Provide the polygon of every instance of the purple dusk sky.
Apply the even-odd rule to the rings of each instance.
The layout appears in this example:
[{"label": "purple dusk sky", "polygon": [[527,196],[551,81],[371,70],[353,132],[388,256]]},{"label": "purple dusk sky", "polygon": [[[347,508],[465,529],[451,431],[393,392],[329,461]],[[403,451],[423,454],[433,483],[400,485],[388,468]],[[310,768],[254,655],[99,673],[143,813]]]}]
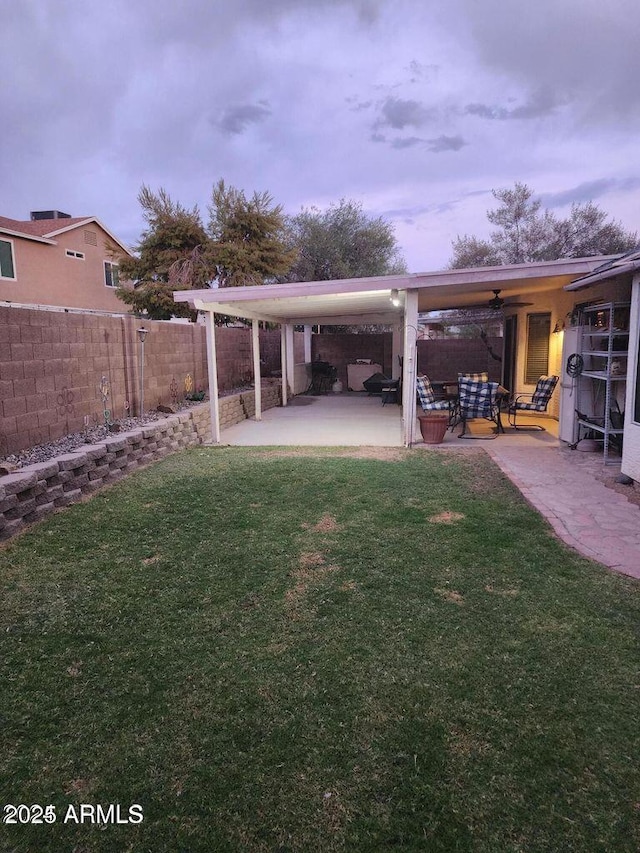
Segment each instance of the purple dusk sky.
[{"label": "purple dusk sky", "polygon": [[248,193],[267,190],[291,215],[308,206],[323,208],[343,198],[360,201],[367,213],[390,220],[411,273],[445,267],[457,234],[489,235],[485,211],[495,205],[490,191],[523,180],[558,214],[567,214],[572,202],[594,201],[629,230],[639,229],[640,3],[634,0],[280,0],[0,0],[3,40],[0,62],[4,83],[0,92],[4,125],[0,135],[1,215],[25,220],[34,209],[58,209],[74,215],[95,215],[127,245],[135,244],[144,226],[136,196],[142,183],[163,188],[186,206],[198,205],[205,217],[212,185],[220,178]]}]

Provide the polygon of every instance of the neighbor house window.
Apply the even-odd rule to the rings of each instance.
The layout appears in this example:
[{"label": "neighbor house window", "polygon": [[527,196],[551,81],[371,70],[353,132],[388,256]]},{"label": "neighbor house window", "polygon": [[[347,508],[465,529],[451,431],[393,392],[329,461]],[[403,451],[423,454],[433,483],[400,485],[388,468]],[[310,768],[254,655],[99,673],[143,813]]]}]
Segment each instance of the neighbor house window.
[{"label": "neighbor house window", "polygon": [[15,270],[13,250],[13,244],[11,240],[0,239],[0,278],[15,280]]},{"label": "neighbor house window", "polygon": [[66,256],[72,258],[80,259],[84,259],[85,257],[84,253],[72,250],[66,250]]},{"label": "neighbor house window", "polygon": [[527,314],[527,346],[524,383],[535,385],[541,375],[547,375],[549,367],[549,346],[551,327],[551,313],[545,313]]},{"label": "neighbor house window", "polygon": [[105,285],[109,287],[117,287],[119,283],[119,269],[117,264],[105,261],[104,263],[105,279]]}]

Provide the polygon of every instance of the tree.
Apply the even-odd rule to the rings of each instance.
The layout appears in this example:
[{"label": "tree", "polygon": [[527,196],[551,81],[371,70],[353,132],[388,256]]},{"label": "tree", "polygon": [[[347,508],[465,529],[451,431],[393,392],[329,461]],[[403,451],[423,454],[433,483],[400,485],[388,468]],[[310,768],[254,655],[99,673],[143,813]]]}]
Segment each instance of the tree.
[{"label": "tree", "polygon": [[[120,286],[116,292],[120,299],[133,307],[136,312],[146,311],[150,319],[168,319],[173,316],[192,317],[194,311],[185,303],[175,303],[172,294],[175,289],[182,289],[186,286],[172,280],[172,271],[175,265],[206,244],[208,238],[203,226],[197,206],[189,210],[172,200],[162,187],[156,194],[143,184],[137,198],[143,210],[143,217],[148,227],[143,233],[136,249],[137,257],[122,257],[119,261],[120,277],[134,281],[133,290]],[[192,287],[205,287],[208,281],[206,270],[200,269],[188,285]]]},{"label": "tree", "polygon": [[175,303],[172,296],[174,290],[211,287],[215,281],[219,287],[265,283],[285,274],[295,259],[296,253],[286,242],[285,222],[281,207],[274,205],[269,193],[254,193],[253,198],[247,199],[242,191],[229,187],[221,180],[213,187],[208,226],[204,228],[198,208],[187,209],[172,200],[163,188],[156,193],[143,185],[138,197],[147,226],[137,247],[137,257],[120,260],[120,274],[134,282],[134,289],[118,288],[117,292],[121,299],[139,312],[146,311],[152,319],[168,319],[173,316],[195,316],[186,303]]},{"label": "tree", "polygon": [[607,214],[592,202],[572,205],[569,217],[562,219],[542,207],[541,202],[533,198],[533,191],[525,184],[516,181],[513,189],[492,190],[492,195],[501,205],[487,212],[487,219],[498,228],[491,233],[489,240],[483,240],[473,236],[459,236],[452,242],[453,254],[449,267],[454,268],[521,263],[622,253],[637,245],[637,233],[625,231],[620,223],[607,220]]},{"label": "tree", "polygon": [[250,199],[246,198],[244,192],[226,186],[222,179],[213,187],[212,194],[208,232],[210,237],[208,252],[210,267],[214,271],[220,287],[264,284],[286,274],[296,259],[296,251],[287,245],[284,214],[280,205],[274,205],[272,197],[266,192],[254,193]]},{"label": "tree", "polygon": [[326,210],[322,211],[314,207],[305,209],[287,220],[290,244],[298,253],[297,260],[285,278],[289,281],[313,281],[386,275],[406,273],[407,269],[398,249],[392,225],[381,217],[375,218],[367,216],[359,203],[343,199],[337,204],[332,205]]}]

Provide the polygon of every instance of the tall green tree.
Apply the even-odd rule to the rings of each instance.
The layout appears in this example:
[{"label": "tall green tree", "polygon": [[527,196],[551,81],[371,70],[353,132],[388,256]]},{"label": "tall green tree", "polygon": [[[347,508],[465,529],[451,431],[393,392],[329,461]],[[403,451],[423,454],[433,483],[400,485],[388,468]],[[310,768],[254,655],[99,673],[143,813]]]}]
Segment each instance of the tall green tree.
[{"label": "tall green tree", "polygon": [[592,202],[572,205],[569,216],[563,219],[543,208],[540,200],[535,199],[533,190],[524,183],[516,182],[513,189],[492,190],[492,195],[500,203],[498,207],[487,212],[488,221],[496,227],[487,240],[467,235],[457,237],[452,243],[453,256],[449,264],[450,268],[511,264],[622,253],[633,248],[638,242],[637,233],[626,231],[620,223],[608,219],[608,215]]},{"label": "tall green tree", "polygon": [[[147,225],[136,248],[136,257],[123,257],[119,259],[120,278],[132,281],[134,285],[132,289],[121,286],[116,291],[119,298],[139,313],[146,311],[150,319],[168,319],[174,316],[189,317],[194,314],[186,303],[175,303],[172,294],[175,289],[184,288],[186,284],[172,281],[175,266],[207,243],[208,239],[197,206],[189,210],[173,200],[162,187],[156,193],[143,184],[138,196],[144,219]],[[189,283],[190,287],[207,287],[208,275],[204,268],[198,268]]]},{"label": "tall green tree", "polygon": [[274,204],[272,197],[266,192],[255,192],[251,198],[247,198],[243,191],[225,185],[225,181],[221,180],[213,187],[209,212],[208,234],[210,238],[207,255],[210,270],[214,271],[220,287],[252,285],[274,282],[289,271],[297,256],[296,250],[288,245],[282,206]]},{"label": "tall green tree", "polygon": [[164,189],[155,193],[143,185],[138,197],[147,226],[137,247],[137,257],[119,260],[121,276],[134,282],[134,289],[119,288],[117,292],[121,299],[139,312],[146,311],[152,319],[167,319],[173,316],[194,316],[187,304],[174,302],[172,294],[176,290],[267,283],[286,273],[295,259],[296,251],[288,244],[282,207],[274,204],[269,193],[256,193],[248,199],[242,191],[229,187],[221,180],[213,187],[207,227],[203,225],[198,207],[188,209],[173,201]]},{"label": "tall green tree", "polygon": [[396,241],[392,225],[380,217],[369,217],[358,202],[343,199],[322,211],[314,207],[305,209],[295,216],[289,217],[287,222],[290,244],[298,253],[297,259],[286,276],[287,281],[315,281],[406,273],[407,269]]}]

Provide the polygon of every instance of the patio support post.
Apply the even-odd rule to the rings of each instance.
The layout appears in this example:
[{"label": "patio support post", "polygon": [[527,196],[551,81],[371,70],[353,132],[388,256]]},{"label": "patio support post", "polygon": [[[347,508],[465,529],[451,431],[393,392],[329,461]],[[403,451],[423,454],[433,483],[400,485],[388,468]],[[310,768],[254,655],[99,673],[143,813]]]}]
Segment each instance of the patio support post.
[{"label": "patio support post", "polygon": [[312,359],[312,325],[304,325],[304,362],[307,364],[311,363]]},{"label": "patio support post", "polygon": [[417,337],[418,307],[418,290],[406,290],[404,326],[403,389],[403,438],[405,446],[411,447],[414,442],[415,434],[416,407]]},{"label": "patio support post", "polygon": [[281,369],[282,381],[282,406],[287,406],[288,399],[287,388],[287,358],[286,335],[286,328],[285,324],[281,324]]},{"label": "patio support post", "polygon": [[218,391],[217,362],[215,332],[214,312],[210,311],[205,311],[206,325],[207,360],[208,372],[209,400],[211,423],[211,434],[212,442],[216,444],[220,444],[220,425]]},{"label": "patio support post", "polygon": [[286,324],[285,329],[286,351],[286,358],[287,374],[288,388],[292,395],[295,395],[296,391],[295,384],[295,366],[294,343],[294,327],[290,324]]},{"label": "patio support post", "polygon": [[252,323],[252,343],[253,363],[254,385],[255,409],[255,420],[259,422],[262,418],[261,378],[260,353],[259,328],[259,321],[253,318]]}]

